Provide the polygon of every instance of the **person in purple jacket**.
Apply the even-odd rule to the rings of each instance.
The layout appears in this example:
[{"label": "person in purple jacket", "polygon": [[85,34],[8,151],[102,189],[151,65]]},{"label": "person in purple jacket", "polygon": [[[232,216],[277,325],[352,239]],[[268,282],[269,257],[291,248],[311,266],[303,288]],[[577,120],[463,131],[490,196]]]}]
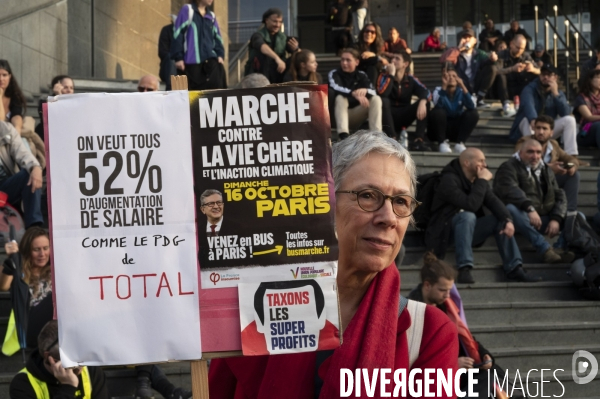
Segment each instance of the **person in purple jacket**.
[{"label": "person in purple jacket", "polygon": [[184,5],[179,13],[174,25],[174,37],[171,47],[171,57],[175,62],[176,68],[187,75],[189,90],[201,90],[226,88],[226,77],[223,62],[225,56],[223,41],[215,14],[207,8],[212,5],[213,0],[193,0],[190,4]]}]

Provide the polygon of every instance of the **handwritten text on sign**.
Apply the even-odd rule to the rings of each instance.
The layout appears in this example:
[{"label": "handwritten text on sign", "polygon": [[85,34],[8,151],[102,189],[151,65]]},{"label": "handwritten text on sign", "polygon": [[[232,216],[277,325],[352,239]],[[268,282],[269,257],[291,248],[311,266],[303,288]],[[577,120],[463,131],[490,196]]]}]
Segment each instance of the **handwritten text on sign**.
[{"label": "handwritten text on sign", "polygon": [[197,255],[188,100],[185,92],[133,94],[101,94],[62,96],[49,103],[49,129],[55,295],[61,338],[61,359],[66,366],[131,364],[193,359],[201,357],[199,315]]}]

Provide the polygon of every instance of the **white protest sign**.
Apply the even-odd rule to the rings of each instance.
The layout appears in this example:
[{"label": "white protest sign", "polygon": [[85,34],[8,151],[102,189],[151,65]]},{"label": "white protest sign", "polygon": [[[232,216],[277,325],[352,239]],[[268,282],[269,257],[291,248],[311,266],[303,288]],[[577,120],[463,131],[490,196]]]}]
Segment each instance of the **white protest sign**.
[{"label": "white protest sign", "polygon": [[48,103],[49,170],[54,278],[54,290],[59,326],[61,360],[64,366],[134,364],[201,358],[197,253],[192,166],[189,105],[187,92],[176,91],[167,93],[83,94],[56,97]]},{"label": "white protest sign", "polygon": [[256,283],[242,283],[238,285],[242,347],[243,355],[268,355],[306,352],[336,348],[340,346],[339,317],[335,278],[328,278]]}]

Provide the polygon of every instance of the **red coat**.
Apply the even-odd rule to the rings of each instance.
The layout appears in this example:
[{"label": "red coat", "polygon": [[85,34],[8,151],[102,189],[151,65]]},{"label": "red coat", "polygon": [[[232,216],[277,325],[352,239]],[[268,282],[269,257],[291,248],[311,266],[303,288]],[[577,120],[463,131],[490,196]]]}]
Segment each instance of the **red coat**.
[{"label": "red coat", "polygon": [[[371,374],[373,368],[408,369],[408,346],[405,333],[411,323],[410,314],[405,310],[397,320],[387,316],[398,314],[399,276],[395,266],[391,265],[374,279],[366,293],[357,312],[343,333],[343,344],[320,366],[319,373],[324,382],[320,399],[339,398],[340,368],[368,368]],[[234,399],[258,398],[263,399],[313,399],[316,361],[316,352],[298,354],[218,359],[211,361],[209,373],[209,387],[211,399],[229,398]],[[433,306],[427,306],[419,356],[412,368],[423,368],[457,369],[458,339],[456,327],[443,312]],[[388,387],[391,393],[394,387],[393,382]],[[360,393],[366,398],[364,386]],[[375,397],[379,397],[379,385]]]}]

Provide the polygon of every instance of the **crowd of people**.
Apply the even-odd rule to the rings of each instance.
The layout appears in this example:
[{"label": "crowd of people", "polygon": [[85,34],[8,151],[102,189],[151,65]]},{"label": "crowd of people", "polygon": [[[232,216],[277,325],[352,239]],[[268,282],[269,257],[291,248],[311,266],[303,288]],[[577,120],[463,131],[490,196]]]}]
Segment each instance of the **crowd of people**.
[{"label": "crowd of people", "polygon": [[[544,263],[571,263],[576,255],[569,251],[562,231],[568,212],[577,212],[580,179],[579,168],[587,165],[578,158],[580,147],[600,147],[600,50],[583,66],[579,93],[572,104],[558,88],[559,72],[542,46],[536,45],[531,53],[526,52],[531,39],[515,20],[503,35],[489,19],[478,37],[469,22],[464,25],[455,47],[442,42],[438,28],[418,47],[422,51],[440,51],[441,86],[429,89],[412,73],[412,51],[395,27],[390,28],[385,39],[379,25],[369,19],[367,0],[337,0],[331,5],[329,19],[340,65],[324,78],[319,74],[316,53],[301,47],[300,39],[283,33],[283,11],[272,7],[263,14],[262,25],[249,39],[249,55],[241,88],[263,87],[273,83],[299,81],[329,84],[329,108],[338,143],[334,144],[333,167],[337,201],[336,220],[340,252],[338,282],[344,346],[316,358],[314,354],[275,356],[266,361],[259,359],[214,360],[210,368],[211,394],[219,397],[264,396],[275,397],[322,392],[325,398],[339,396],[339,368],[405,367],[409,346],[396,340],[405,336],[410,321],[399,296],[400,279],[394,263],[413,212],[418,206],[416,168],[408,151],[436,151],[459,155],[440,171],[430,203],[424,237],[426,249],[421,283],[409,298],[432,305],[425,312],[421,351],[411,367],[431,368],[497,368],[492,355],[470,335],[455,282],[473,285],[474,248],[494,236],[508,281],[536,282],[542,279],[527,272],[514,233],[524,235]],[[36,349],[11,385],[11,398],[39,398],[39,388],[50,397],[107,397],[103,370],[93,367],[68,370],[61,367],[56,323],[53,316],[50,242],[41,209],[44,186],[43,117],[35,128],[25,120],[26,100],[7,60],[0,60],[0,191],[7,193],[7,202],[23,210],[25,234],[19,243],[9,242],[4,246],[8,256],[0,275],[0,290],[7,291],[19,282],[29,287],[27,346]],[[223,41],[215,13],[210,10],[213,0],[195,0],[184,7],[161,32],[159,52],[161,63],[159,77],[169,87],[170,74],[187,74],[190,91],[226,88]],[[516,150],[492,176],[482,151],[467,144],[479,120],[479,110],[490,107],[486,99],[499,99],[502,104],[502,116],[514,119],[508,138]],[[189,398],[192,393],[173,386],[156,366],[138,366],[138,398],[152,397],[152,387],[168,398]],[[76,90],[72,77],[60,74],[50,81],[50,95],[70,95]],[[146,74],[138,81],[138,92],[158,91],[161,85],[158,77]],[[455,247],[456,265],[451,266],[443,260],[450,246]],[[554,245],[547,239],[560,236]],[[368,126],[368,132],[353,132]],[[406,131],[414,123],[414,134]],[[482,391],[489,382],[480,381]],[[398,319],[386,317],[397,312]],[[39,101],[40,117],[44,100]]]}]

